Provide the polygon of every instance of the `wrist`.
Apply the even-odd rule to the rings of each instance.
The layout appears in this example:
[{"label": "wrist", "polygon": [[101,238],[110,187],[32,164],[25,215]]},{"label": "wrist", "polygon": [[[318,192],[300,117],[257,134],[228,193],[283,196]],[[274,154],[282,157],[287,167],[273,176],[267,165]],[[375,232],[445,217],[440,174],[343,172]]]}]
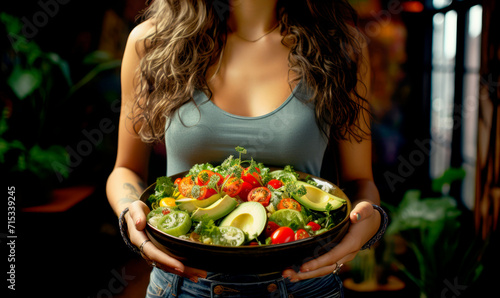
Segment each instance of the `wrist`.
[{"label": "wrist", "polygon": [[128,233],[128,222],[127,224],[128,218],[132,219],[128,213],[129,209],[127,206],[121,213],[119,217],[119,223],[120,231],[122,238],[129,249],[134,252],[139,254],[140,252],[138,248],[131,243]]},{"label": "wrist", "polygon": [[372,204],[373,208],[377,211],[379,212],[381,220],[380,225],[375,235],[366,243],[362,246],[361,250],[369,249],[369,248],[380,240],[383,236],[384,235],[387,228],[388,222],[388,216],[384,209],[379,206],[375,204]]}]

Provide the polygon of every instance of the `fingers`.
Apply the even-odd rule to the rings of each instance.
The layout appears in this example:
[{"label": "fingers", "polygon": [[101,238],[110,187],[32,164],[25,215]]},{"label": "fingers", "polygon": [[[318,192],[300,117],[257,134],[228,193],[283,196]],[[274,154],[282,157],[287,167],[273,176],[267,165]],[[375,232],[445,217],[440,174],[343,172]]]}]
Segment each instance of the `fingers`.
[{"label": "fingers", "polygon": [[133,223],[136,228],[136,229],[140,231],[145,229],[146,225],[146,214],[150,213],[149,212],[149,209],[147,205],[143,202],[139,200],[138,200],[129,205],[129,213],[131,217]]},{"label": "fingers", "polygon": [[283,270],[283,276],[288,277],[293,281],[294,279],[298,280],[316,277],[331,273],[336,268],[336,264],[343,264],[353,259],[359,250],[376,232],[380,224],[380,217],[369,202],[361,202],[354,207],[350,215],[352,224],[349,228],[349,230],[340,243],[326,253],[320,256],[313,256],[313,259],[303,264],[298,272],[292,269]]},{"label": "fingers", "polygon": [[149,207],[141,201],[137,201],[132,203],[129,208],[127,223],[131,242],[138,247],[142,246],[141,252],[143,256],[148,262],[158,268],[190,279],[195,282],[197,282],[199,277],[206,277],[206,271],[185,266],[182,262],[170,256],[158,248],[152,241],[147,241],[149,240],[144,230],[146,226],[146,214],[149,213]]},{"label": "fingers", "polygon": [[337,262],[346,262],[351,260],[350,258],[351,254],[356,254],[359,249],[353,241],[356,240],[348,233],[341,242],[328,252],[305,263],[300,267],[300,272],[306,272],[313,271],[319,269],[324,266],[333,265]]},{"label": "fingers", "polygon": [[156,267],[165,271],[173,273],[190,279],[195,282],[197,282],[199,277],[206,277],[207,273],[203,270],[189,267],[185,266],[178,260],[166,254],[155,246],[150,240],[144,245],[143,250],[144,255],[152,261],[154,261]]},{"label": "fingers", "polygon": [[353,209],[350,214],[350,217],[351,223],[357,223],[361,221],[365,220],[371,217],[374,213],[374,209],[370,203],[368,202],[365,201],[358,203]]},{"label": "fingers", "polygon": [[149,241],[143,246],[143,248],[142,253],[148,258],[153,261],[160,263],[179,272],[184,272],[184,265],[179,261],[169,256],[160,250],[155,246],[153,242]]},{"label": "fingers", "polygon": [[291,282],[295,282],[301,280],[313,278],[326,275],[332,273],[341,266],[345,263],[352,260],[356,256],[357,252],[349,253],[339,260],[330,265],[325,266],[321,266],[315,270],[303,269],[301,267],[301,271],[297,272],[292,269],[287,269],[282,272],[283,277],[289,278]]}]

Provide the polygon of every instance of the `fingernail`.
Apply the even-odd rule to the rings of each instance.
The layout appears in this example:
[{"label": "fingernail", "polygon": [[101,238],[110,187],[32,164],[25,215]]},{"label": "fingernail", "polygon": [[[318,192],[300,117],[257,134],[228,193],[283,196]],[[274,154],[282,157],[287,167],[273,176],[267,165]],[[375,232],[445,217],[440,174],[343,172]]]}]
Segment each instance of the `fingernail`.
[{"label": "fingernail", "polygon": [[311,270],[307,268],[304,269],[301,269],[300,272],[308,272]]},{"label": "fingernail", "polygon": [[361,217],[362,216],[358,213],[355,213],[357,221],[358,220],[359,221]]},{"label": "fingernail", "polygon": [[141,221],[140,217],[139,219],[136,220],[136,225],[138,225]]},{"label": "fingernail", "polygon": [[175,268],[176,271],[183,273],[184,271],[183,270],[179,268]]},{"label": "fingernail", "polygon": [[291,276],[288,274],[284,274],[281,276],[285,279],[289,278]]},{"label": "fingernail", "polygon": [[293,283],[298,282],[298,279],[293,279],[289,281]]}]

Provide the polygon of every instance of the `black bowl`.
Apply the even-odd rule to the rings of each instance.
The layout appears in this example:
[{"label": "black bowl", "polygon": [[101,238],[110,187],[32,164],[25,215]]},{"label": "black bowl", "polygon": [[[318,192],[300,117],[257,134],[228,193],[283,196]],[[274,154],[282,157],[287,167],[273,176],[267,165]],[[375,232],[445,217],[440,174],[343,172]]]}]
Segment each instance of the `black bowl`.
[{"label": "black bowl", "polygon": [[[322,234],[291,242],[279,244],[256,246],[248,246],[230,247],[206,244],[183,239],[166,234],[148,223],[146,228],[146,232],[150,240],[160,249],[171,256],[181,261],[187,266],[214,272],[249,274],[256,273],[261,274],[279,272],[288,267],[298,269],[300,265],[327,252],[338,244],[347,232],[350,223],[349,216],[352,207],[351,203],[343,191],[332,183],[323,179],[303,173],[297,171],[302,179],[308,176],[319,184],[329,186],[333,195],[345,199],[347,203],[340,212],[346,213],[342,221],[332,229]],[[154,191],[155,184],[151,184],[141,195],[141,200],[145,202]],[[183,177],[187,172],[174,175],[172,179]]]}]

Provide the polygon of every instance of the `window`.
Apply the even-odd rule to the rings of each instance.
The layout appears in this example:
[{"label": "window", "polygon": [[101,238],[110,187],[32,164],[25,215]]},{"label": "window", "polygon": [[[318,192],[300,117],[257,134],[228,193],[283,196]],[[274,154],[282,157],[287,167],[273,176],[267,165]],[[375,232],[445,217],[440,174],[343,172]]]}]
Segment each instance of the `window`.
[{"label": "window", "polygon": [[432,53],[431,90],[431,131],[432,145],[430,160],[430,178],[439,178],[449,166],[465,168],[466,177],[459,192],[465,205],[472,209],[474,198],[476,154],[477,118],[480,78],[479,74],[480,52],[480,41],[482,18],[482,9],[480,5],[474,5],[474,1],[433,0],[433,5],[436,10],[433,17]]}]

